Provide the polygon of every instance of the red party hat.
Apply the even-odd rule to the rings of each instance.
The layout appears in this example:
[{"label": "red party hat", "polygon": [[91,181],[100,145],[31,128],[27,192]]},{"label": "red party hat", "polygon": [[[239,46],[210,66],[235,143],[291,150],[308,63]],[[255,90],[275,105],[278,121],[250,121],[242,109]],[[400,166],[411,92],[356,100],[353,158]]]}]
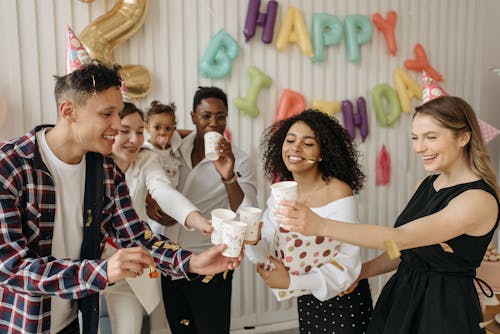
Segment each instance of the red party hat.
[{"label": "red party hat", "polygon": [[448,95],[446,91],[437,83],[424,71],[422,72],[423,88],[422,94],[423,96],[423,103],[425,103],[434,99],[441,96],[445,96]]},{"label": "red party hat", "polygon": [[67,24],[67,33],[66,56],[67,54],[66,63],[66,69],[65,74],[73,73],[73,71],[81,69],[85,64],[91,63],[91,58],[87,51],[80,40],[77,37],[69,26]]}]

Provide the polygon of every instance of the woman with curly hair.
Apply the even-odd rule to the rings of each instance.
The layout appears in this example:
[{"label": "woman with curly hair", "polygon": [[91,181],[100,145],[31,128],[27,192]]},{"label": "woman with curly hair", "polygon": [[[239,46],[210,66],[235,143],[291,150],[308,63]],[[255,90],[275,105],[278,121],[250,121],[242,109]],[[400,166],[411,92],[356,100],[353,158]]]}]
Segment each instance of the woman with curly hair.
[{"label": "woman with curly hair", "polygon": [[[277,206],[271,195],[264,215],[261,239],[257,245],[247,247],[247,254],[250,260],[258,263],[257,271],[280,301],[298,296],[298,310],[300,333],[365,333],[372,310],[371,296],[367,280],[361,281],[354,292],[347,296],[342,296],[342,291],[346,290],[358,278],[361,268],[361,264],[358,247],[330,238],[305,236],[298,233],[292,233],[278,227],[273,210]],[[316,110],[306,110],[300,114],[278,122],[267,129],[262,140],[263,159],[266,175],[273,181],[297,181],[298,200],[313,208],[314,212],[325,218],[336,219],[353,224],[359,222],[356,201],[354,194],[360,191],[365,177],[358,164],[358,152],[347,132],[336,119]],[[263,254],[273,254],[268,258],[269,264]]]},{"label": "woman with curly hair", "polygon": [[[385,249],[385,241],[392,240],[401,251],[401,258],[390,259],[385,253],[363,265],[360,277],[365,278],[396,270],[380,294],[367,333],[379,334],[470,333],[486,333],[480,324],[483,320],[474,280],[487,296],[484,282],[474,276],[499,224],[499,187],[490,158],[483,139],[478,120],[471,106],[461,98],[452,96],[440,96],[416,108],[413,116],[411,137],[414,151],[421,157],[425,169],[429,174],[417,186],[414,194],[395,222],[394,227],[363,224],[346,224],[340,220],[320,217],[300,201],[282,201],[277,211],[280,227],[308,235],[332,236],[339,240],[369,248]],[[489,297],[493,296],[493,291],[489,288]]]}]

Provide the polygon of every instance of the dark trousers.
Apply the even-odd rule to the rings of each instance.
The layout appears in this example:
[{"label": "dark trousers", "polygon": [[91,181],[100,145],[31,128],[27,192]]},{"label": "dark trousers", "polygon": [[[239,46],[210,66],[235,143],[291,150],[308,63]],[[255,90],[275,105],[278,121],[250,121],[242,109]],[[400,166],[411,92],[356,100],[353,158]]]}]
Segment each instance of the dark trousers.
[{"label": "dark trousers", "polygon": [[209,283],[202,283],[203,275],[191,281],[185,279],[175,280],[171,280],[170,277],[162,277],[162,293],[168,321],[173,334],[229,334],[230,326],[231,293],[233,272],[229,271],[225,280],[222,274],[216,274]]},{"label": "dark trousers", "polygon": [[80,334],[79,325],[79,321],[77,316],[76,319],[73,321],[63,329],[62,330],[57,333],[59,334]]}]

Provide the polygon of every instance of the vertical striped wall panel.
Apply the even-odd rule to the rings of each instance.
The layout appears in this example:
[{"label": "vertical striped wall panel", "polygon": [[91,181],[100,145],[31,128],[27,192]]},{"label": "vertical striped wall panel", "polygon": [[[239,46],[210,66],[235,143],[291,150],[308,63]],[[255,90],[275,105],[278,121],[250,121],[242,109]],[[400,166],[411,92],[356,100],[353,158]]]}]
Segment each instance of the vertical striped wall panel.
[{"label": "vertical striped wall panel", "polygon": [[[251,42],[245,43],[243,32],[248,0],[150,0],[146,23],[134,36],[115,50],[115,61],[124,64],[142,64],[150,70],[153,85],[150,95],[136,103],[145,108],[154,99],[177,103],[179,128],[192,128],[189,113],[195,88],[200,85],[215,85],[225,89],[231,101],[237,96],[244,96],[249,84],[247,69],[253,64],[273,78],[272,87],[261,91],[257,101],[261,113],[255,119],[242,116],[231,102],[229,124],[234,143],[253,156],[258,178],[259,204],[264,207],[269,190],[261,168],[259,147],[261,132],[271,124],[283,89],[287,88],[303,93],[309,107],[315,99],[334,101],[351,100],[364,96],[367,100],[370,134],[365,142],[357,138],[367,179],[366,186],[359,196],[361,221],[371,224],[391,225],[413,191],[414,184],[425,174],[420,162],[412,153],[409,138],[411,123],[408,114],[403,113],[393,127],[384,128],[377,123],[370,96],[370,90],[379,83],[392,83],[392,74],[395,68],[403,66],[404,60],[412,58],[414,45],[420,42],[426,49],[430,62],[445,78],[443,85],[449,93],[463,97],[475,107],[482,118],[499,128],[500,117],[496,111],[500,81],[485,69],[493,65],[500,66],[500,50],[498,39],[500,24],[496,22],[494,12],[499,13],[500,5],[491,0],[424,0],[416,1],[394,0],[380,1],[358,0],[280,0],[273,44],[263,44],[260,39],[263,28],[258,28]],[[53,97],[53,74],[63,74],[65,63],[65,25],[69,23],[77,34],[93,21],[115,6],[113,0],[97,0],[91,3],[75,0],[1,0],[0,5],[0,96],[8,105],[7,123],[0,125],[0,139],[15,137],[39,123],[53,123],[56,119],[56,109]],[[337,15],[342,22],[346,16],[354,14],[371,15],[377,11],[384,16],[390,9],[399,13],[396,34],[398,53],[394,58],[388,55],[383,35],[374,27],[371,42],[361,47],[361,60],[357,65],[347,62],[345,38],[337,45],[326,49],[325,62],[315,64],[292,43],[282,53],[276,49],[275,42],[286,12],[293,5],[301,11],[310,32],[313,12]],[[236,275],[234,287],[233,328],[290,320],[296,317],[293,303],[277,303],[260,280],[255,278],[254,267],[245,263]],[[239,42],[240,52],[229,75],[219,81],[205,78],[198,73],[198,64],[211,38],[222,28]],[[388,186],[375,187],[376,157],[382,146],[386,146],[391,158],[391,181]],[[498,143],[490,145],[496,166],[498,157]],[[379,254],[374,250],[363,250],[363,257],[370,258]],[[373,281],[374,295],[380,290],[381,279]],[[420,82],[420,75],[410,71],[411,76]],[[268,2],[263,0],[262,11]],[[341,112],[336,115],[342,121]]]}]

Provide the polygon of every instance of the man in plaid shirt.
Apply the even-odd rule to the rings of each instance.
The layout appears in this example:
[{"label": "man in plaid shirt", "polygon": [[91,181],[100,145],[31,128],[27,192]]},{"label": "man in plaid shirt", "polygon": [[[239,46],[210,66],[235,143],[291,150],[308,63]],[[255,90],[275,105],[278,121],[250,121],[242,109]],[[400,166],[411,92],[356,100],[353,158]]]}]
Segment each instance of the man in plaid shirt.
[{"label": "man in plaid shirt", "polygon": [[[38,126],[21,137],[0,144],[0,333],[79,333],[77,300],[105,289],[108,285],[125,278],[141,275],[147,266],[156,266],[164,275],[188,276],[188,272],[203,274],[215,274],[238,266],[242,258],[232,259],[221,256],[225,245],[219,245],[197,255],[176,247],[165,237],[151,234],[148,225],[140,221],[133,209],[123,174],[108,155],[120,126],[119,112],[123,107],[120,89],[121,81],[116,70],[97,63],[91,63],[78,70],[56,79],[55,95],[58,108],[58,118],[55,126]],[[102,204],[102,219],[99,224],[101,252],[107,236],[121,248],[108,259],[80,259],[84,229],[83,213],[85,190],[86,161],[89,152],[96,152],[104,156],[104,200]]]}]

